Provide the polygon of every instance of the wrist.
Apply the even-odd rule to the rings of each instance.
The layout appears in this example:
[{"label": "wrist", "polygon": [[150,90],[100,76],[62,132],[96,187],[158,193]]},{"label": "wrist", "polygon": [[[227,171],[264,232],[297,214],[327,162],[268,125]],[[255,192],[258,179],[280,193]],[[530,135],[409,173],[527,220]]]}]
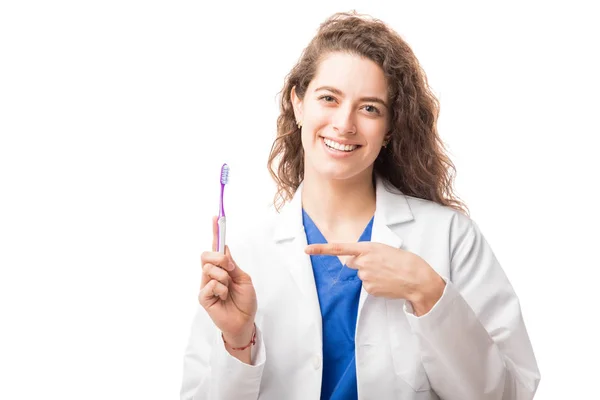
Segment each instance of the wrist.
[{"label": "wrist", "polygon": [[248,326],[244,328],[238,333],[234,334],[222,332],[222,337],[227,347],[234,348],[240,348],[246,346],[254,340],[255,332],[255,324],[253,323]]},{"label": "wrist", "polygon": [[445,289],[446,284],[442,277],[435,272],[432,277],[419,287],[411,297],[410,301],[415,315],[420,316],[427,314],[437,303],[441,297]]}]

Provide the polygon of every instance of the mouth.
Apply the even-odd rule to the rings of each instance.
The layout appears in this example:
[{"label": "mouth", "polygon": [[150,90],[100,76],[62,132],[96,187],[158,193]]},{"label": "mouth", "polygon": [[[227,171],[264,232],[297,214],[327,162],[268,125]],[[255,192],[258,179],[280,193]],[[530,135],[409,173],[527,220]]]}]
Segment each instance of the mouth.
[{"label": "mouth", "polygon": [[327,138],[322,137],[324,144],[328,149],[336,152],[345,153],[351,153],[362,147],[361,145],[351,144],[343,144]]}]

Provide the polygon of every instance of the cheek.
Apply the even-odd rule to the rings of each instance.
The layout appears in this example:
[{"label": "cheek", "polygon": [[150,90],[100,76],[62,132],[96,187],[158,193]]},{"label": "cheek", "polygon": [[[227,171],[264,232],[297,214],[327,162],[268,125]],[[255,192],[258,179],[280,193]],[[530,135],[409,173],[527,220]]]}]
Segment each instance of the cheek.
[{"label": "cheek", "polygon": [[306,149],[307,140],[306,135],[306,129],[307,128],[303,127],[300,134],[301,134],[301,139],[302,147],[305,151]]},{"label": "cheek", "polygon": [[307,122],[314,128],[318,129],[324,125],[328,124],[331,118],[332,109],[330,108],[320,106],[317,104],[309,104],[305,109],[305,114]]},{"label": "cheek", "polygon": [[363,130],[370,146],[375,147],[380,147],[384,141],[386,132],[385,128],[386,128],[385,124],[379,123],[374,123]]},{"label": "cheek", "polygon": [[305,153],[308,151],[309,153],[311,150],[311,148],[314,148],[315,142],[315,136],[313,132],[313,127],[309,126],[303,126],[301,133],[301,139],[302,147]]}]

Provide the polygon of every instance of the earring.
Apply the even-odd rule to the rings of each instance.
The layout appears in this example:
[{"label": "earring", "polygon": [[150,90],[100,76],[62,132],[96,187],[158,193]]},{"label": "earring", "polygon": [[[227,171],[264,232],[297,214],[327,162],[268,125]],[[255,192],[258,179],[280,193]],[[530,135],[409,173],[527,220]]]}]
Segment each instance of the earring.
[{"label": "earring", "polygon": [[389,139],[385,139],[387,140],[384,140],[383,145],[382,147],[387,148],[387,144],[388,145],[390,140]]},{"label": "earring", "polygon": [[297,125],[299,129],[300,128],[302,127],[302,122],[301,121],[297,121]]}]

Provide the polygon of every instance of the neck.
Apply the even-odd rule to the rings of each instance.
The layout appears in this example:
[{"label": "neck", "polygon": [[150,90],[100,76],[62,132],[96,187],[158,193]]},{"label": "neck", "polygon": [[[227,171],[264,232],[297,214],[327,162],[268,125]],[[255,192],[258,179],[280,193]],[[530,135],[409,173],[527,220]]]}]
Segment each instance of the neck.
[{"label": "neck", "polygon": [[329,231],[338,231],[348,225],[348,221],[368,221],[374,214],[376,201],[375,190],[370,173],[363,176],[345,180],[326,180],[306,174],[303,182],[302,195],[302,206],[314,221],[318,221],[318,225],[323,229]]}]

